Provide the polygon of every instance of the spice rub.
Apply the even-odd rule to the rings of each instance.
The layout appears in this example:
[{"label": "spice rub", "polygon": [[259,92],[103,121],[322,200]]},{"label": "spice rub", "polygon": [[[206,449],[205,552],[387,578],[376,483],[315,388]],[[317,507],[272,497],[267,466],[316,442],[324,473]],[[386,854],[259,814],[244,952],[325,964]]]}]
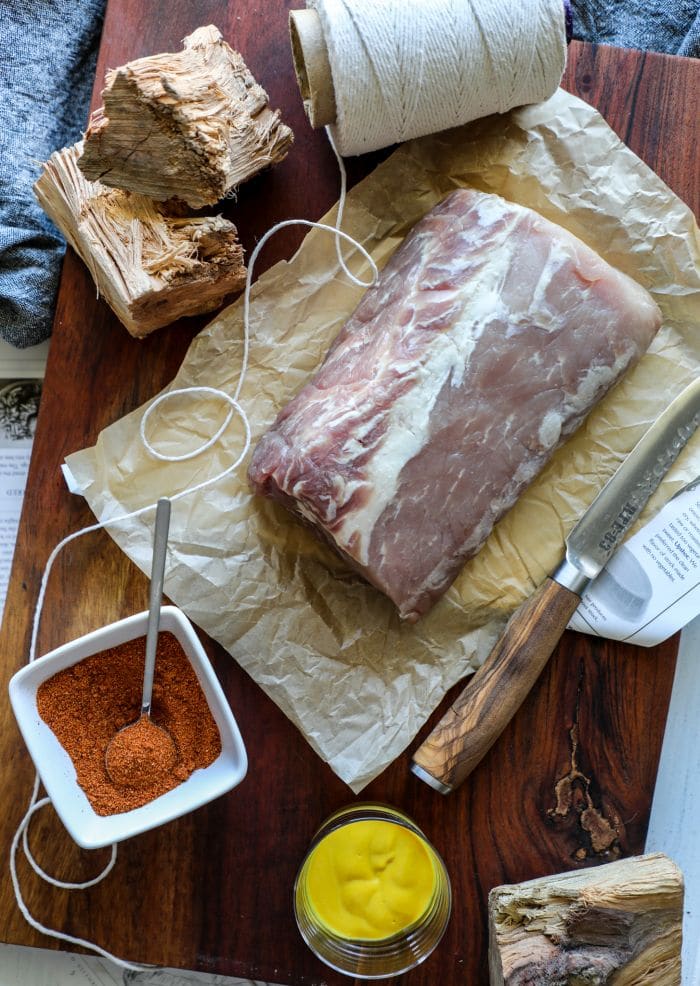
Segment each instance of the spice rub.
[{"label": "spice rub", "polygon": [[76,770],[77,780],[97,814],[104,816],[128,811],[146,804],[182,783],[195,770],[209,766],[222,752],[219,731],[193,669],[177,638],[170,632],[159,633],[151,715],[154,722],[170,733],[177,747],[178,761],[149,780],[135,766],[132,776],[119,777],[125,783],[115,784],[107,772],[105,754],[109,743],[120,729],[138,718],[141,704],[146,637],[141,637],[92,656],[56,674],[41,685],[36,696],[39,713],[69,755]]},{"label": "spice rub", "polygon": [[109,744],[105,757],[107,772],[116,785],[143,788],[157,782],[159,778],[173,770],[177,773],[177,766],[179,759],[178,751],[170,734],[153,722],[149,715],[142,714],[140,718],[117,732]]}]

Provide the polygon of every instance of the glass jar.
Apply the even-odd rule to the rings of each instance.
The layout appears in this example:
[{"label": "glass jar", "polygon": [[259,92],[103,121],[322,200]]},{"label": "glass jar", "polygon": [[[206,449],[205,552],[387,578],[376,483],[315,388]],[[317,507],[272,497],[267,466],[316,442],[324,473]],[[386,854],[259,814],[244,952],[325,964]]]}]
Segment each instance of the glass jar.
[{"label": "glass jar", "polygon": [[[302,863],[294,885],[294,911],[300,933],[315,955],[335,970],[360,979],[381,979],[404,973],[425,960],[443,936],[451,913],[451,891],[449,878],[443,860],[413,820],[397,809],[381,804],[365,803],[346,807],[332,814],[318,830]],[[413,898],[419,910],[392,933],[375,926],[369,935],[357,930],[376,917],[376,910],[363,911],[363,901],[383,877],[385,868],[389,879],[395,859],[407,848],[410,855],[394,886],[402,905],[412,900],[412,891],[403,881],[420,871],[432,875],[432,882],[417,889]],[[340,895],[347,891],[350,910],[347,929],[329,919],[329,910],[313,897],[326,874],[331,882],[341,875]],[[343,837],[337,834],[340,829],[367,822],[378,824],[343,833],[354,841],[350,862],[335,855]],[[338,886],[334,883],[329,899],[338,900]],[[375,865],[375,873],[365,880],[364,873]],[[358,866],[364,875],[356,880]],[[348,884],[341,884],[344,872]],[[391,832],[394,825],[403,831]],[[382,915],[388,912],[379,904]],[[395,850],[384,851],[390,844]],[[358,845],[362,847],[362,854],[356,851]]]}]

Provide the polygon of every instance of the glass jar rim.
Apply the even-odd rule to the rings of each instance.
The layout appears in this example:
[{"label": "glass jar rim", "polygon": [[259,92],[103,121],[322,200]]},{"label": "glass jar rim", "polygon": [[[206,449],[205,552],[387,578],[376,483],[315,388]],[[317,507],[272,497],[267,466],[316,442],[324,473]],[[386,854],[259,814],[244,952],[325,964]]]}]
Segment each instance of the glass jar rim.
[{"label": "glass jar rim", "polygon": [[[443,936],[451,915],[452,897],[449,875],[443,859],[424,833],[408,815],[393,806],[377,802],[362,802],[339,809],[326,818],[315,834],[297,872],[293,892],[295,920],[303,939],[315,955],[334,970],[361,979],[379,979],[399,975],[421,963],[435,948]],[[400,930],[382,938],[351,938],[336,933],[317,916],[307,897],[304,882],[311,856],[320,842],[337,829],[364,820],[380,820],[399,825],[411,831],[421,840],[429,854],[434,869],[435,883],[429,902],[419,917]]]}]

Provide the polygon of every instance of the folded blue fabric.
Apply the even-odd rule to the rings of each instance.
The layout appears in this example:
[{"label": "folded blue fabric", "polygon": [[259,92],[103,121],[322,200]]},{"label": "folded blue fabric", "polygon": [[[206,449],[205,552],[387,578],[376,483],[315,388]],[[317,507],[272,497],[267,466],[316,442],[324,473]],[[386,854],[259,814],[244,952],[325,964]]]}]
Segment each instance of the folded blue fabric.
[{"label": "folded blue fabric", "polygon": [[38,343],[50,335],[57,281],[65,244],[62,237],[46,217],[33,196],[32,185],[38,176],[41,163],[56,149],[79,139],[86,124],[104,10],[104,0],[0,0],[0,128],[0,336],[20,348]]},{"label": "folded blue fabric", "polygon": [[[32,186],[41,164],[51,152],[78,139],[85,126],[104,11],[104,0],[0,0],[0,135],[0,336],[21,348],[43,341],[50,334],[58,275],[64,247],[62,237],[44,215],[33,197]],[[700,0],[571,0],[574,37],[590,41],[700,57]]]}]

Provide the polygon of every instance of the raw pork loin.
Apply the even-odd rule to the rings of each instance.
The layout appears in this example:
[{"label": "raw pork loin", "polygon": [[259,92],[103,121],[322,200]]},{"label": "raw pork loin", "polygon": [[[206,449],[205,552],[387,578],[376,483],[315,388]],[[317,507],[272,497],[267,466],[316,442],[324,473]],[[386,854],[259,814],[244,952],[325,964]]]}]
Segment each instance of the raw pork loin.
[{"label": "raw pork loin", "polygon": [[417,620],[451,584],[465,561],[479,550],[495,524],[594,405],[647,348],[660,324],[660,312],[648,293],[627,276],[615,270],[576,237],[532,211],[491,194],[458,189],[417,223],[348,320],[315,376],[283,410],[255,450],[248,473],[253,490],[279,500],[319,531],[364,577],[390,597],[406,620]]}]

